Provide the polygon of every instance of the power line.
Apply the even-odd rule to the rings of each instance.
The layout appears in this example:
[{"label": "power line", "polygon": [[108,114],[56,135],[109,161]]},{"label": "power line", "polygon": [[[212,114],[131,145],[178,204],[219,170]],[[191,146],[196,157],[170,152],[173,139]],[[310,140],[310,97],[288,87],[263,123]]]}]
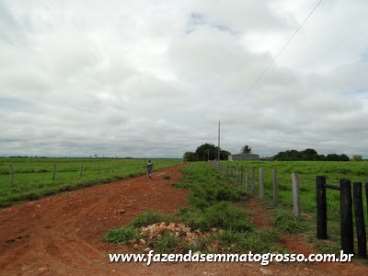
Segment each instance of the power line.
[{"label": "power line", "polygon": [[[284,52],[291,43],[296,36],[303,28],[324,0],[319,0],[313,7],[301,24],[293,33],[280,50],[276,55],[274,59],[275,62]],[[249,88],[250,90],[255,89],[256,85],[262,80],[266,73],[272,69],[275,65],[276,63],[274,62],[265,68],[259,75],[255,81],[251,84]]]}]

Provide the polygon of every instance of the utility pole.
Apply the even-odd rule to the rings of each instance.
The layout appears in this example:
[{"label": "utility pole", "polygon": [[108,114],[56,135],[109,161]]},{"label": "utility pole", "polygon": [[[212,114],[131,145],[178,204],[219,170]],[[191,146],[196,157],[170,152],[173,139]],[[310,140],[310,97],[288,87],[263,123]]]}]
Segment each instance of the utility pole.
[{"label": "utility pole", "polygon": [[221,132],[220,134],[221,124],[219,119],[218,126],[218,158],[217,158],[219,163],[220,160],[220,138]]}]

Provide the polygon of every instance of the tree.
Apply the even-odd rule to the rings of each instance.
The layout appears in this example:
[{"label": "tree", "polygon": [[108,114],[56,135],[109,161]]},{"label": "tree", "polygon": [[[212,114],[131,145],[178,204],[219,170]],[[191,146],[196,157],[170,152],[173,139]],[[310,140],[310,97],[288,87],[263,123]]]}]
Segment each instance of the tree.
[{"label": "tree", "polygon": [[220,160],[228,160],[229,155],[231,155],[231,153],[225,150],[220,150]]},{"label": "tree", "polygon": [[319,155],[317,151],[313,149],[306,149],[302,151],[292,150],[288,150],[284,152],[280,152],[273,157],[273,160],[288,161],[300,161],[304,160],[317,161],[317,160],[322,161],[349,161],[349,157],[347,155],[343,154],[340,154],[342,155],[337,154]]},{"label": "tree", "polygon": [[327,154],[326,156],[326,160],[329,161],[339,161],[339,156],[336,154]]},{"label": "tree", "polygon": [[284,152],[280,152],[273,157],[274,160],[287,161],[292,161],[303,160],[303,156],[302,152],[300,152],[296,150],[288,150]]},{"label": "tree", "polygon": [[197,155],[193,152],[185,152],[183,157],[184,161],[192,162],[194,161],[198,161],[198,159]]},{"label": "tree", "polygon": [[242,147],[241,152],[245,154],[250,154],[252,150],[248,145],[246,145]]},{"label": "tree", "polygon": [[215,145],[207,143],[203,144],[198,147],[197,148],[195,152],[198,158],[198,160],[203,161],[212,160],[217,159],[217,155],[218,153],[217,149],[218,149]]},{"label": "tree", "polygon": [[[218,156],[218,147],[212,144],[206,143],[204,144],[203,144],[198,147],[197,148],[195,152],[185,152],[183,156],[184,161],[202,161],[213,160],[217,160]],[[224,150],[220,150],[220,160],[228,160],[228,156],[232,153]]]},{"label": "tree", "polygon": [[348,161],[350,160],[348,156],[345,154],[337,155],[339,154],[329,154],[326,156],[326,160],[329,161]]},{"label": "tree", "polygon": [[341,154],[340,156],[340,160],[338,161],[350,161],[350,158],[345,154]]},{"label": "tree", "polygon": [[301,152],[301,156],[302,160],[312,160],[314,161],[319,160],[321,159],[316,150],[312,149],[305,149],[305,150]]}]

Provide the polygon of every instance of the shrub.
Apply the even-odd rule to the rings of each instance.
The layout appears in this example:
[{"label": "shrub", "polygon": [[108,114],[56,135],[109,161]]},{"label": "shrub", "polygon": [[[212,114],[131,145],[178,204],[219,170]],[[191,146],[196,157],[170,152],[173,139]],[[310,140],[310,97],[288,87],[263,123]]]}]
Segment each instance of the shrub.
[{"label": "shrub", "polygon": [[178,214],[182,221],[187,225],[193,229],[199,229],[204,223],[203,213],[201,210],[193,208],[184,208],[180,210]]},{"label": "shrub", "polygon": [[204,223],[205,228],[217,227],[226,229],[230,229],[236,231],[248,231],[252,229],[252,226],[248,220],[245,213],[240,209],[232,206],[225,202],[221,202],[214,205],[206,209],[204,213]]},{"label": "shrub", "polygon": [[220,202],[202,210],[197,208],[186,208],[180,210],[179,215],[183,222],[191,227],[191,228],[206,231],[213,227],[225,229],[230,229],[241,232],[248,231],[252,230],[252,226],[248,220],[246,215],[241,209],[234,207],[229,204],[225,202]]},{"label": "shrub", "polygon": [[289,212],[282,210],[277,210],[274,222],[274,224],[276,228],[283,232],[292,233],[299,233],[304,231],[306,227],[306,223],[304,222],[302,218],[296,218]]},{"label": "shrub", "polygon": [[232,186],[220,182],[216,180],[212,182],[208,182],[208,184],[204,184],[196,186],[192,186],[192,192],[189,198],[189,202],[190,202],[192,206],[203,209],[217,202],[222,201],[234,201],[239,200],[241,194],[240,190]]},{"label": "shrub", "polygon": [[217,234],[216,237],[221,247],[224,251],[233,252],[240,252],[251,251],[259,253],[262,253],[278,251],[282,251],[282,249],[276,247],[274,243],[278,241],[278,235],[275,231],[269,230],[258,231],[254,231],[242,233],[227,230]]},{"label": "shrub", "polygon": [[271,230],[263,230],[255,232],[252,232],[248,235],[244,235],[244,239],[241,240],[238,246],[239,250],[246,251],[251,251],[259,253],[276,252],[282,252],[286,251],[286,250],[276,245],[275,245],[278,240],[278,236],[276,232]]},{"label": "shrub", "polygon": [[197,161],[198,161],[198,155],[197,157],[196,153],[192,152],[185,152],[183,156],[183,160],[188,162]]},{"label": "shrub", "polygon": [[170,253],[174,251],[178,245],[180,241],[178,237],[176,237],[173,233],[169,232],[165,232],[153,242],[153,249],[158,253]]},{"label": "shrub", "polygon": [[229,248],[235,245],[235,244],[239,244],[242,239],[244,239],[244,234],[242,233],[232,231],[228,230],[224,230],[226,231],[217,234],[216,237],[222,247],[227,247]]},{"label": "shrub", "polygon": [[137,239],[139,236],[138,232],[135,228],[130,226],[131,227],[127,227],[116,229],[110,230],[105,236],[104,240],[108,242],[115,243],[126,243],[131,240]]}]

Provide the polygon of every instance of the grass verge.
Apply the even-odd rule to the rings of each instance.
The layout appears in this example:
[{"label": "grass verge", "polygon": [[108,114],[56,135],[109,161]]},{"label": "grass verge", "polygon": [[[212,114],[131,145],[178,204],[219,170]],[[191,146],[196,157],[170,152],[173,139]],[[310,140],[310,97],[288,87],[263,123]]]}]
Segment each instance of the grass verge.
[{"label": "grass verge", "polygon": [[109,231],[105,236],[105,241],[125,244],[130,242],[133,237],[138,241],[146,238],[142,235],[142,228],[146,226],[154,226],[160,223],[180,223],[191,228],[184,234],[177,232],[163,232],[154,237],[144,241],[144,247],[148,247],[160,252],[185,252],[189,250],[205,252],[246,252],[250,250],[256,253],[269,252],[284,252],[286,249],[279,247],[279,237],[277,231],[257,230],[254,225],[250,223],[249,219],[243,209],[236,207],[235,203],[241,199],[244,193],[239,187],[235,186],[206,163],[193,163],[183,169],[183,180],[175,186],[179,188],[190,189],[189,207],[181,209],[173,215],[168,215],[152,212],[146,212],[139,215],[126,226]]}]

